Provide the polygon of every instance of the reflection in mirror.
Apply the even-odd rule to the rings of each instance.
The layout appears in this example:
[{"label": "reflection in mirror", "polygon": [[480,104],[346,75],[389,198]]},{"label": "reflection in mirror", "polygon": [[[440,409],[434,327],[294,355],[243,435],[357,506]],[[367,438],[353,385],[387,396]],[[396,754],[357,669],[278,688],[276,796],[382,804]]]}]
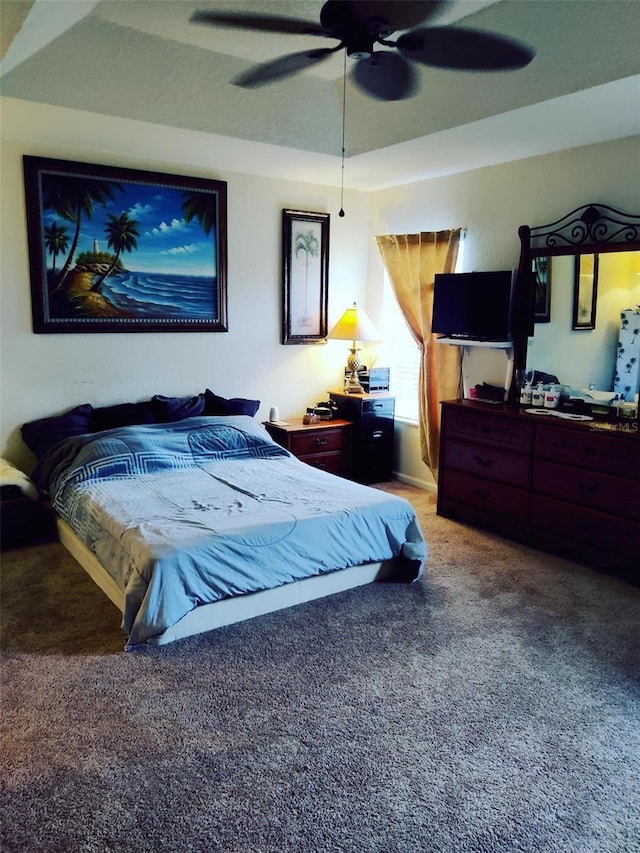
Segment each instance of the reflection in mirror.
[{"label": "reflection in mirror", "polygon": [[[618,349],[621,344],[621,315],[625,311],[625,329],[631,332],[629,340],[623,344],[625,360],[622,369],[624,373],[633,355],[631,348],[640,346],[640,297],[640,251],[603,253],[599,255],[595,328],[589,331],[584,326],[573,330],[574,278],[574,255],[562,255],[549,258],[551,267],[549,278],[553,284],[550,295],[550,323],[536,323],[533,336],[528,339],[526,371],[536,370],[555,375],[561,383],[575,389],[587,388],[591,385],[600,390],[613,390],[617,366]],[[633,318],[639,319],[634,326]]]},{"label": "reflection in mirror", "polygon": [[581,254],[574,257],[574,284],[572,330],[595,330],[599,260],[599,254]]},{"label": "reflection in mirror", "polygon": [[537,323],[545,322],[550,322],[550,298],[551,280],[550,276],[551,260],[549,257],[536,256],[532,260],[532,272],[534,276],[534,321]]}]

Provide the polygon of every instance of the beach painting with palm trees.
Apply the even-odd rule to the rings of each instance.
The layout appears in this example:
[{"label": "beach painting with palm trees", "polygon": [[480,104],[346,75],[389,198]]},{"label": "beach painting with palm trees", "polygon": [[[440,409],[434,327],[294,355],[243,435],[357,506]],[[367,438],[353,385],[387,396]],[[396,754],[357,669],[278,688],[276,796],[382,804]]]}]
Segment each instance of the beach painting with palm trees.
[{"label": "beach painting with palm trees", "polygon": [[328,298],[329,214],[290,210],[283,210],[283,328],[282,343],[290,344],[326,343],[327,330]]},{"label": "beach painting with palm trees", "polygon": [[226,182],[26,156],[24,166],[34,332],[147,331],[227,331],[226,256]]}]

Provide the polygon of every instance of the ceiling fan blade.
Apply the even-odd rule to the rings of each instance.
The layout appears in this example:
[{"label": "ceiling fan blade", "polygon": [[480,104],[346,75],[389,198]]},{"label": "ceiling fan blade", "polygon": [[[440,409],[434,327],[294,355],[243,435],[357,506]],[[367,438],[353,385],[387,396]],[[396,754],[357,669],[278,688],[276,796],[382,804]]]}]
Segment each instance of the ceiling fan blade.
[{"label": "ceiling fan blade", "polygon": [[417,26],[432,18],[446,7],[451,5],[451,0],[350,0],[359,20],[381,20],[386,21],[390,24],[393,31],[403,30]]},{"label": "ceiling fan blade", "polygon": [[327,34],[323,27],[318,24],[300,19],[274,15],[266,15],[237,13],[233,14],[204,10],[197,10],[189,17],[192,23],[223,27],[230,27],[258,31],[277,33],[326,36]]},{"label": "ceiling fan blade", "polygon": [[392,101],[405,99],[414,95],[418,89],[418,80],[417,75],[413,68],[399,54],[386,51],[377,51],[372,54],[370,58],[364,58],[358,61],[351,72],[351,76],[355,83],[367,94],[379,100]]},{"label": "ceiling fan blade", "polygon": [[527,66],[535,56],[535,50],[519,41],[493,33],[454,26],[447,27],[419,28],[410,31],[400,36],[397,41],[397,47],[404,57],[431,66],[458,70],[479,71],[515,70]]},{"label": "ceiling fan blade", "polygon": [[233,79],[233,84],[244,88],[255,88],[289,76],[303,70],[324,60],[342,46],[336,48],[325,48],[291,54],[283,56],[271,61],[257,65]]}]

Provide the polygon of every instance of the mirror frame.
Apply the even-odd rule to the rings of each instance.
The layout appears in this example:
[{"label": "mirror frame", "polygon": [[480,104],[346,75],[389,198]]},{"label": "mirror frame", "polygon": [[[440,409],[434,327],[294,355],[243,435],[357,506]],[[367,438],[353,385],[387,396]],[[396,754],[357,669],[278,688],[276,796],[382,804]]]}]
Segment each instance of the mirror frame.
[{"label": "mirror frame", "polygon": [[607,252],[640,251],[640,216],[623,212],[602,203],[592,203],[577,208],[556,221],[541,226],[531,227],[523,224],[518,230],[520,242],[520,258],[516,275],[513,302],[513,372],[508,394],[508,402],[514,404],[519,403],[519,391],[515,378],[519,372],[526,370],[528,338],[534,334],[535,310],[535,278],[531,269],[535,258],[564,255],[601,254]]}]

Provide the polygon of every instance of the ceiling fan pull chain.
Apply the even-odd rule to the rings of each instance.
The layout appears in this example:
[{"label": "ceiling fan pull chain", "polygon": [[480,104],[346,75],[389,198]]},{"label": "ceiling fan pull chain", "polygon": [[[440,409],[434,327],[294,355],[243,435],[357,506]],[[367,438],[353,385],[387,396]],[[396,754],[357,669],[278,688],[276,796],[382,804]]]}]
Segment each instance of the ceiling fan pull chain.
[{"label": "ceiling fan pull chain", "polygon": [[341,206],[339,212],[339,217],[344,217],[345,213],[343,208],[344,186],[344,173],[345,151],[345,135],[346,113],[346,61],[347,55],[345,50],[344,56],[343,73],[343,93],[342,116],[342,138],[341,161],[341,198],[340,202]]}]

